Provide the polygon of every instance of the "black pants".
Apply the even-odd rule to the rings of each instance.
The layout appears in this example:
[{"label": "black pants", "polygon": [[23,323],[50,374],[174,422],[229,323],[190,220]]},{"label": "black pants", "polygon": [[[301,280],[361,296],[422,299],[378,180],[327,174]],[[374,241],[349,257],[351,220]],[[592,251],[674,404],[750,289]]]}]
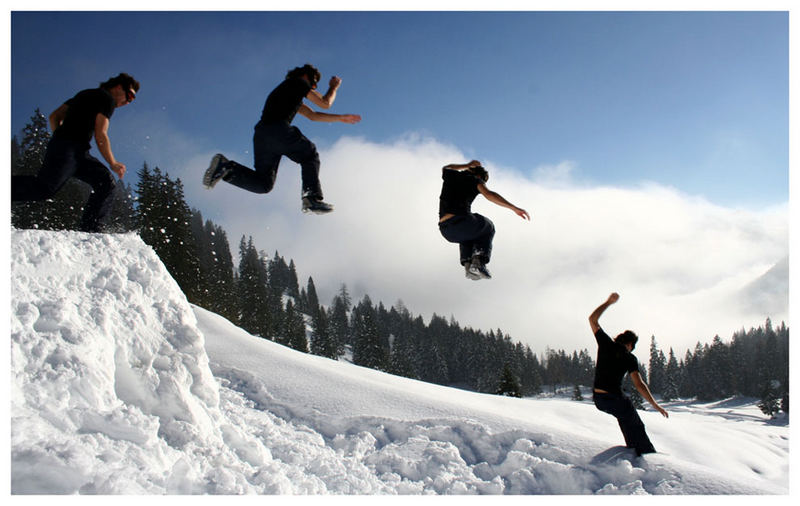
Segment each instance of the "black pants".
[{"label": "black pants", "polygon": [[238,187],[254,193],[268,193],[273,189],[281,157],[286,156],[293,161],[301,165],[302,190],[303,195],[323,199],[319,178],[320,161],[315,145],[301,133],[299,129],[286,123],[259,124],[255,128],[253,139],[254,153],[254,171],[234,161],[229,161],[226,167],[233,171],[225,177],[225,181]]},{"label": "black pants", "polygon": [[646,433],[644,424],[639,416],[635,407],[629,398],[622,395],[614,394],[605,394],[594,392],[593,399],[596,407],[600,410],[616,417],[623,435],[627,447],[635,449],[637,455],[648,453],[653,453],[656,451],[653,446]]},{"label": "black pants", "polygon": [[471,260],[473,254],[478,253],[484,263],[489,263],[492,249],[492,241],[495,234],[495,229],[493,224],[488,218],[476,213],[465,215],[457,215],[439,224],[440,233],[448,242],[459,243],[460,248],[460,263],[463,265]]},{"label": "black pants", "polygon": [[12,176],[11,185],[11,201],[37,201],[52,198],[72,176],[91,186],[92,192],[84,208],[79,230],[90,232],[100,231],[100,225],[110,212],[113,203],[115,182],[109,170],[98,160],[89,154],[89,148],[84,144],[54,136],[49,142],[43,164],[37,176]]}]

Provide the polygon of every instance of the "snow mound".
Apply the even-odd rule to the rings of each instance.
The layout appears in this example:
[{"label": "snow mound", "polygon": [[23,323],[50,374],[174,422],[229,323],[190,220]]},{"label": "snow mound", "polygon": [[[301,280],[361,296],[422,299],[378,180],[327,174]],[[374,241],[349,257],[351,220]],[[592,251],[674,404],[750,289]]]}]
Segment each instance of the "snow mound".
[{"label": "snow mound", "polygon": [[153,250],[136,235],[94,235],[71,232],[11,231],[11,488],[13,493],[94,493],[98,494],[296,492],[289,473],[278,469],[266,448],[251,444],[251,436],[228,422],[220,406],[220,387],[210,370],[203,338],[190,305]]}]

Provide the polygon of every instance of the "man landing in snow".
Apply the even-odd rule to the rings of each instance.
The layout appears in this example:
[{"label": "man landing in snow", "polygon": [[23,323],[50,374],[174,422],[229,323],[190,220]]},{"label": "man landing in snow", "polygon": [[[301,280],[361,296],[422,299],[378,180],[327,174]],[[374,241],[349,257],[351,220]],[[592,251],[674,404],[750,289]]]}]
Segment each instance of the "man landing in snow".
[{"label": "man landing in snow", "polygon": [[92,192],[86,204],[80,223],[80,230],[90,232],[100,232],[102,222],[111,210],[115,181],[101,162],[89,154],[92,135],[101,154],[108,163],[112,171],[122,178],[126,171],[126,166],[116,160],[112,152],[108,132],[109,121],[115,109],[133,101],[141,85],[130,75],[122,73],[103,83],[97,88],[83,90],[64,103],[49,116],[49,124],[54,133],[48,145],[43,164],[37,176],[13,176],[11,182],[11,201],[37,201],[52,198],[70,177],[74,177],[90,185]]},{"label": "man landing in snow", "polygon": [[611,293],[606,302],[596,308],[589,317],[590,326],[598,344],[598,351],[593,393],[593,399],[597,408],[616,417],[628,448],[633,448],[638,456],[656,451],[646,433],[644,425],[630,399],[622,394],[621,384],[625,374],[629,372],[635,387],[640,393],[655,409],[668,419],[668,413],[655,401],[640,374],[638,361],[632,352],[639,338],[630,329],[619,335],[613,340],[603,331],[598,322],[599,318],[609,306],[617,302],[619,298],[618,293]]},{"label": "man landing in snow", "polygon": [[331,114],[314,111],[302,102],[304,98],[324,109],[331,108],[342,80],[335,76],[330,79],[328,92],[323,96],[315,90],[321,76],[319,71],[310,64],[289,70],[285,80],[270,93],[266,100],[260,121],[256,125],[253,139],[254,151],[254,171],[219,154],[215,155],[204,175],[203,182],[207,189],[213,188],[220,180],[254,193],[269,193],[274,185],[282,155],[301,165],[302,191],[302,211],[320,214],[331,212],[334,207],[324,201],[319,179],[320,160],[315,145],[291,124],[297,112],[313,121],[355,124],[362,119],[358,114]]},{"label": "man landing in snow", "polygon": [[490,279],[491,276],[486,266],[490,259],[495,228],[489,219],[477,213],[471,213],[471,204],[477,195],[481,194],[491,202],[510,209],[524,219],[531,219],[526,211],[513,205],[500,195],[486,187],[488,173],[476,159],[466,164],[450,164],[443,167],[442,172],[443,185],[440,196],[439,215],[439,231],[448,242],[459,243],[460,253],[460,262],[465,268],[466,277],[473,280]]}]

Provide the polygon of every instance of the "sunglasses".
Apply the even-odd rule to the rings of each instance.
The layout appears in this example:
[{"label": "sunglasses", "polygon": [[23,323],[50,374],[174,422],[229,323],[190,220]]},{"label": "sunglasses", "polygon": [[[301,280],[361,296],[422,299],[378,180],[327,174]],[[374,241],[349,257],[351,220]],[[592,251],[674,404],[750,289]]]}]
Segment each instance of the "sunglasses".
[{"label": "sunglasses", "polygon": [[131,89],[130,89],[125,90],[125,91],[127,102],[128,103],[132,102],[136,97],[136,93]]}]

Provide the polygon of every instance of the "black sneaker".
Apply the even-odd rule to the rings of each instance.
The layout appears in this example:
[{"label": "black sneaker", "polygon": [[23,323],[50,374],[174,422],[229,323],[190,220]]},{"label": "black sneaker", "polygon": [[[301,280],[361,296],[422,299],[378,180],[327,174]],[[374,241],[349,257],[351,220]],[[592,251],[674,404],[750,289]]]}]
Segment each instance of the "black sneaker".
[{"label": "black sneaker", "polygon": [[477,278],[472,279],[491,279],[491,275],[486,267],[484,263],[479,255],[473,255],[472,259],[467,268],[468,272],[473,276],[477,276]]},{"label": "black sneaker", "polygon": [[324,202],[319,198],[307,196],[302,198],[302,211],[305,213],[311,212],[317,214],[325,214],[329,213],[333,211],[333,205]]},{"label": "black sneaker", "polygon": [[225,165],[229,160],[221,154],[217,154],[212,157],[211,162],[203,177],[203,185],[208,189],[212,188],[221,180],[230,173],[230,169],[227,169]]},{"label": "black sneaker", "polygon": [[467,279],[474,280],[480,280],[481,278],[480,274],[476,271],[477,272],[473,272],[471,269],[471,262],[468,262],[464,264],[465,270],[465,275]]}]

